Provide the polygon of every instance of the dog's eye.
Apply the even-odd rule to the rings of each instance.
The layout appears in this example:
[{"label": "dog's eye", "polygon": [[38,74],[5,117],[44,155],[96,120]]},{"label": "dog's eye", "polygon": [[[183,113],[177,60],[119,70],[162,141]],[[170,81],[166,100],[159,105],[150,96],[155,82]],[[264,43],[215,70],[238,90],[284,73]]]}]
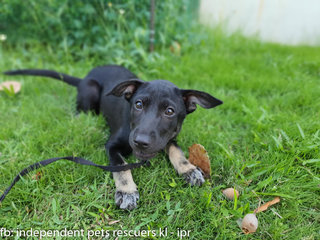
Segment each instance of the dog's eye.
[{"label": "dog's eye", "polygon": [[139,101],[136,101],[135,106],[136,109],[141,110],[143,108],[143,104],[141,100],[137,100]]},{"label": "dog's eye", "polygon": [[165,115],[170,116],[172,116],[174,113],[174,109],[172,108],[167,108],[165,112]]}]

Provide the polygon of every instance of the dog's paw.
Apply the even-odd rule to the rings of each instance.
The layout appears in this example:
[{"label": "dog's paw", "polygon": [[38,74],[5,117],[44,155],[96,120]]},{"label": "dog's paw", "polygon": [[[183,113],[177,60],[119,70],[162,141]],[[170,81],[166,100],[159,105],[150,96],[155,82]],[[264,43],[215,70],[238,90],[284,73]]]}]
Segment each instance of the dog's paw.
[{"label": "dog's paw", "polygon": [[139,199],[139,195],[138,191],[136,191],[132,193],[128,193],[120,191],[117,191],[115,195],[115,199],[116,205],[122,209],[129,210],[131,210],[137,207],[137,203]]},{"label": "dog's paw", "polygon": [[205,181],[202,170],[198,168],[196,168],[184,174],[183,175],[186,181],[192,186],[201,186]]}]

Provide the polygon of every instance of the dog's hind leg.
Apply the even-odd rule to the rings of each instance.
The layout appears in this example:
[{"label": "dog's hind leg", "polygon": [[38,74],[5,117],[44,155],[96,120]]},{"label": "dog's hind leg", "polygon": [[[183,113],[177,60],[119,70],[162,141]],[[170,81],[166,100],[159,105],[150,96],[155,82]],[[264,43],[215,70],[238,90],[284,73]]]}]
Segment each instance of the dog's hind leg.
[{"label": "dog's hind leg", "polygon": [[84,111],[82,112],[87,112],[91,111],[97,114],[99,114],[100,110],[100,103],[101,87],[98,82],[92,79],[86,80],[88,79],[81,81],[78,87],[77,104],[77,112]]},{"label": "dog's hind leg", "polygon": [[182,175],[189,184],[194,185],[200,186],[204,183],[204,179],[202,171],[192,164],[186,159],[184,154],[183,152],[178,145],[174,142],[170,142],[166,147],[166,151],[169,156],[170,161],[175,169],[178,173],[180,175]]}]

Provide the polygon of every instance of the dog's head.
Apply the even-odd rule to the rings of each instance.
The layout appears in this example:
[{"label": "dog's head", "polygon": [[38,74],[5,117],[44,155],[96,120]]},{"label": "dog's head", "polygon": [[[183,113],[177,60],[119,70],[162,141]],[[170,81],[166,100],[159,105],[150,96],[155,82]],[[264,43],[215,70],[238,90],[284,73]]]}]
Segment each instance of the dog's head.
[{"label": "dog's head", "polygon": [[123,96],[129,101],[131,110],[130,128],[131,130],[129,139],[129,143],[133,150],[134,155],[140,159],[148,159],[154,157],[157,152],[165,148],[169,141],[175,138],[180,131],[183,121],[187,114],[192,113],[196,108],[197,104],[204,108],[213,108],[223,103],[207,93],[201,91],[180,89],[171,82],[164,80],[156,80],[148,82],[136,79],[120,83],[109,93],[119,97]]}]

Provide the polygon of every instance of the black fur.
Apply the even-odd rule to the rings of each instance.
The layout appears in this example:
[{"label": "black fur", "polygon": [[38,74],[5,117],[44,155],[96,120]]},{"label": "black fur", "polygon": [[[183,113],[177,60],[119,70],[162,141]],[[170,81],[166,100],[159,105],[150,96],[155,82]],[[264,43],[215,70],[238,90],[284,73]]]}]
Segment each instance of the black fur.
[{"label": "black fur", "polygon": [[94,68],[83,80],[53,71],[45,70],[21,70],[4,72],[8,75],[28,75],[49,77],[58,79],[77,87],[78,92],[77,99],[77,110],[86,112],[92,111],[98,114],[101,113],[105,117],[110,128],[111,133],[106,145],[106,149],[111,165],[121,165],[125,163],[123,157],[127,156],[132,153],[139,159],[148,159],[154,157],[156,153],[164,149],[168,143],[175,139],[181,129],[183,121],[187,115],[195,110],[197,104],[205,108],[212,108],[222,103],[221,101],[206,93],[194,90],[186,90],[180,89],[171,82],[164,80],[157,80],[146,82],[138,79],[137,76],[125,68],[120,66],[105,66]]}]

